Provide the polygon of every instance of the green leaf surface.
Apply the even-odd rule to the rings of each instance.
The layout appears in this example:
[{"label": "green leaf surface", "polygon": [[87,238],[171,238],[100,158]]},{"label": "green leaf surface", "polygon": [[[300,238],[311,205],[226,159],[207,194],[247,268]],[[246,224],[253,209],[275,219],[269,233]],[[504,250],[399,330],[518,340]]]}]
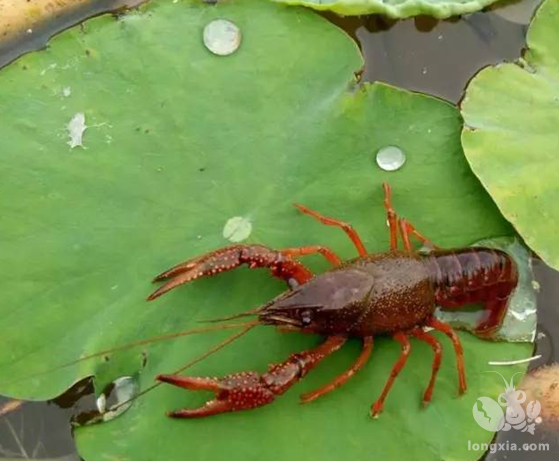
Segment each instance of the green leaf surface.
[{"label": "green leaf surface", "polygon": [[462,106],[465,125],[462,135],[463,146],[471,167],[496,202],[503,214],[514,226],[531,248],[553,267],[559,268],[559,246],[557,238],[559,231],[559,184],[557,172],[559,168],[559,71],[559,0],[547,0],[537,12],[531,25],[527,37],[528,49],[523,60],[516,63],[508,63],[484,69],[469,84]]},{"label": "green leaf surface", "polygon": [[498,0],[380,0],[272,0],[274,1],[290,5],[299,5],[312,8],[321,11],[331,11],[343,15],[382,14],[395,19],[406,18],[421,15],[427,15],[439,18],[447,18],[468,13],[472,13],[478,11]]},{"label": "green leaf surface", "polygon": [[[387,250],[388,236],[380,183],[392,183],[396,209],[442,247],[463,246],[486,237],[513,233],[468,167],[460,145],[461,119],[456,109],[442,101],[379,84],[358,86],[353,75],[363,64],[356,45],[341,31],[311,11],[248,0],[210,6],[196,1],[158,1],[125,16],[96,18],[53,39],[47,50],[27,55],[0,72],[0,137],[2,141],[0,195],[0,316],[0,394],[41,400],[58,394],[80,378],[95,374],[98,391],[117,377],[132,375],[142,390],[152,384],[155,374],[174,370],[228,336],[223,332],[184,338],[145,347],[146,364],[138,349],[51,370],[84,355],[146,337],[201,326],[197,321],[253,308],[286,288],[263,271],[243,269],[190,284],[150,304],[145,302],[154,275],[175,263],[228,244],[222,232],[230,217],[245,217],[253,226],[248,241],[279,248],[313,244],[328,244],[345,259],[356,255],[346,235],[298,213],[291,204],[296,201],[355,224],[370,251]],[[112,459],[152,460],[269,458],[291,460],[304,456],[314,459],[354,458],[475,459],[480,455],[468,449],[468,443],[488,442],[493,435],[476,425],[471,409],[478,396],[496,397],[501,391],[500,377],[485,372],[489,360],[520,359],[530,354],[530,345],[485,342],[463,333],[470,392],[459,399],[452,347],[441,337],[445,352],[432,406],[420,409],[420,397],[428,378],[433,354],[427,345],[413,341],[410,362],[398,380],[381,417],[373,422],[368,416],[369,406],[379,393],[398,354],[398,345],[387,338],[378,338],[371,361],[346,387],[310,405],[299,406],[296,395],[324,383],[354,360],[360,344],[353,341],[274,404],[261,409],[194,421],[174,421],[163,416],[166,410],[202,404],[209,396],[163,386],[137,400],[130,410],[113,421],[75,431],[81,455],[89,461]],[[266,363],[284,360],[289,353],[317,344],[321,338],[280,332],[262,326],[191,370],[196,375],[220,375],[242,370],[265,370]],[[211,54],[202,43],[203,26],[215,18],[226,18],[238,24],[244,37],[238,52],[224,58]],[[374,154],[386,145],[398,145],[407,155],[407,163],[395,173],[379,170]],[[68,123],[84,113],[83,147],[69,147]],[[308,257],[309,266],[318,271],[327,269],[321,258]]]}]

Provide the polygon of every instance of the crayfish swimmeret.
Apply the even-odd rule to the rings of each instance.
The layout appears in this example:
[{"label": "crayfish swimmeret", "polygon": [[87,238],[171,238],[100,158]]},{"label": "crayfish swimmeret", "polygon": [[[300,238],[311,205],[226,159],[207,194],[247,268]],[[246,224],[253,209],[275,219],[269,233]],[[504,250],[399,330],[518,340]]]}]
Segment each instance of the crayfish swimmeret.
[{"label": "crayfish swimmeret", "polygon": [[[363,343],[362,351],[352,367],[329,383],[313,392],[301,396],[303,402],[309,402],[332,391],[342,385],[361,369],[371,355],[374,335],[390,335],[401,344],[401,354],[393,368],[380,396],[372,405],[371,415],[376,416],[382,411],[385,399],[395,379],[404,366],[410,353],[410,335],[428,343],[434,351],[431,377],[423,397],[423,404],[430,402],[442,354],[442,344],[423,327],[440,331],[450,338],[455,350],[460,394],[467,390],[462,348],[458,335],[446,324],[433,317],[437,305],[444,309],[455,309],[470,303],[484,303],[484,316],[476,328],[478,335],[489,336],[500,326],[506,311],[507,302],[518,281],[516,264],[506,253],[495,249],[478,247],[450,250],[441,250],[423,236],[406,220],[398,217],[391,204],[391,188],[384,183],[385,204],[390,232],[390,251],[369,255],[357,232],[347,223],[326,217],[301,205],[295,205],[299,210],[324,224],[341,228],[353,242],[359,254],[357,258],[344,262],[329,248],[322,246],[309,246],[276,250],[260,245],[235,245],[214,251],[178,265],[156,277],[154,281],[169,280],[147,299],[152,300],[180,285],[202,277],[211,276],[246,264],[251,268],[269,268],[272,275],[286,281],[290,289],[250,313],[258,316],[257,324],[272,325],[326,336],[326,340],[317,348],[293,354],[282,363],[271,365],[267,373],[242,372],[226,376],[221,379],[172,375],[158,375],[157,380],[192,390],[210,390],[216,397],[198,409],[183,409],[169,413],[171,417],[188,418],[202,417],[226,412],[250,409],[268,404],[295,384],[326,357],[341,348],[350,337],[360,337]],[[325,273],[316,276],[296,258],[315,253],[321,254],[334,267]],[[414,251],[410,242],[412,236],[433,250],[423,255]],[[398,249],[399,236],[403,244],[403,250]]]}]

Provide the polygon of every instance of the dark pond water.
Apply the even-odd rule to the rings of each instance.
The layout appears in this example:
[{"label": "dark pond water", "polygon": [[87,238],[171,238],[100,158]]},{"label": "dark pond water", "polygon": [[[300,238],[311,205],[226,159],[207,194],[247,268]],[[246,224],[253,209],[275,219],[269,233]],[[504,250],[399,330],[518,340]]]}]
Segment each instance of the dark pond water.
[{"label": "dark pond water", "polygon": [[[402,21],[394,21],[376,16],[356,18],[342,18],[327,14],[327,18],[343,28],[359,42],[365,58],[364,81],[381,80],[398,86],[435,95],[453,102],[459,102],[468,81],[477,71],[488,65],[520,57],[524,46],[527,27],[533,12],[540,0],[525,0],[521,2],[497,5],[486,12],[468,15],[459,19],[440,21],[425,17]],[[67,461],[78,460],[71,434],[70,421],[82,418],[95,409],[95,403],[87,379],[56,400],[38,403],[25,402],[18,409],[0,418],[0,459],[45,458]],[[87,18],[108,11],[118,12],[122,7],[139,4],[142,0],[93,0],[91,4],[60,16],[9,42],[0,43],[0,68],[26,52],[44,47],[49,37],[66,28]],[[559,354],[559,274],[536,260],[535,275],[542,288],[538,296],[539,321],[536,353],[542,357],[531,364],[531,368],[553,363]],[[527,453],[502,449],[485,457],[489,461],[542,460],[557,459],[559,452],[559,435],[538,430],[534,436],[516,431],[499,433],[495,441],[499,443],[548,443],[550,450]],[[10,400],[0,397],[0,408]]]}]

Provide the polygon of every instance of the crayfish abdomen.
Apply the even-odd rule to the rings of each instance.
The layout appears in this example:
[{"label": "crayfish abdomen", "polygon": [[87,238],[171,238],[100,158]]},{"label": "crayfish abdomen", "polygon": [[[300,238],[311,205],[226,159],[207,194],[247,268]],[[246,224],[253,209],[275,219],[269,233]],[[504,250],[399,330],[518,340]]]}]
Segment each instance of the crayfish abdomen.
[{"label": "crayfish abdomen", "polygon": [[468,304],[481,303],[485,304],[485,315],[477,327],[477,333],[484,336],[490,336],[501,324],[506,311],[508,300],[518,283],[518,271],[515,263],[509,255],[503,251],[491,248],[477,247],[454,250],[436,250],[427,256],[423,256],[423,261],[428,270],[430,279],[434,287],[436,303],[443,308],[450,309],[456,309]]}]

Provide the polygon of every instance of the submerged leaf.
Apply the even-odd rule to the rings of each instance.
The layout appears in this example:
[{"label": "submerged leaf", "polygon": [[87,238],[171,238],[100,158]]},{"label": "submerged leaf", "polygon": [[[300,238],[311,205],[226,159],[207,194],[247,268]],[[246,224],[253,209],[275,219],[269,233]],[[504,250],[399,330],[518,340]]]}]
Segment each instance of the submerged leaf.
[{"label": "submerged leaf", "polygon": [[[208,5],[201,2],[161,0],[121,17],[100,17],[56,37],[47,50],[25,56],[0,72],[0,122],[2,177],[0,184],[0,267],[4,268],[0,290],[0,393],[35,399],[53,397],[82,377],[94,374],[98,391],[120,376],[132,376],[143,390],[152,385],[155,374],[173,371],[219,342],[228,332],[182,338],[130,351],[122,351],[62,368],[56,367],[88,354],[144,338],[199,326],[198,321],[237,313],[265,302],[286,288],[264,271],[241,270],[187,285],[148,305],[152,276],[180,261],[228,244],[239,231],[223,233],[230,218],[241,217],[252,225],[246,242],[281,248],[315,244],[329,245],[344,259],[356,256],[354,247],[340,230],[325,226],[297,212],[291,203],[298,202],[354,224],[370,252],[387,250],[388,238],[381,182],[393,184],[395,208],[440,246],[463,246],[486,237],[513,233],[469,169],[460,145],[461,118],[454,107],[439,100],[380,84],[357,86],[353,75],[363,64],[357,47],[344,33],[311,11],[249,0]],[[488,442],[493,435],[475,424],[471,409],[479,395],[495,397],[501,392],[500,378],[486,372],[490,360],[522,359],[531,353],[530,345],[486,342],[463,333],[469,392],[459,399],[453,350],[447,339],[439,334],[445,353],[432,404],[423,410],[419,403],[430,372],[432,352],[427,344],[412,341],[413,352],[379,419],[373,422],[367,414],[400,351],[396,342],[378,337],[371,362],[343,388],[307,406],[298,405],[298,394],[322,385],[354,361],[360,344],[353,340],[274,404],[264,408],[195,421],[178,421],[165,418],[165,411],[202,404],[208,395],[163,386],[139,398],[126,413],[110,422],[75,430],[80,453],[89,461],[112,459],[155,460],[268,458],[290,461],[303,455],[313,459],[432,458],[475,460],[481,453],[468,450],[468,443]],[[291,353],[319,343],[319,337],[279,333],[268,327],[259,327],[188,372],[214,376],[242,370],[266,370],[266,363],[282,361]],[[241,29],[243,39],[239,49],[229,56],[217,56],[203,46],[203,27],[217,18],[229,19]],[[66,124],[79,111],[87,117],[86,149],[69,149]],[[406,164],[394,172],[382,171],[376,164],[376,153],[385,146],[397,146],[406,154]],[[317,256],[306,260],[315,271],[324,271],[327,265]],[[54,63],[58,65],[44,75],[41,71]]]},{"label": "submerged leaf", "polygon": [[559,159],[559,47],[559,0],[547,0],[539,9],[529,29],[527,40],[528,48],[523,60],[484,69],[470,82],[462,106],[465,123],[462,140],[466,155],[474,171],[496,202],[503,214],[515,227],[530,247],[550,265],[559,269],[559,183],[558,179]]}]

